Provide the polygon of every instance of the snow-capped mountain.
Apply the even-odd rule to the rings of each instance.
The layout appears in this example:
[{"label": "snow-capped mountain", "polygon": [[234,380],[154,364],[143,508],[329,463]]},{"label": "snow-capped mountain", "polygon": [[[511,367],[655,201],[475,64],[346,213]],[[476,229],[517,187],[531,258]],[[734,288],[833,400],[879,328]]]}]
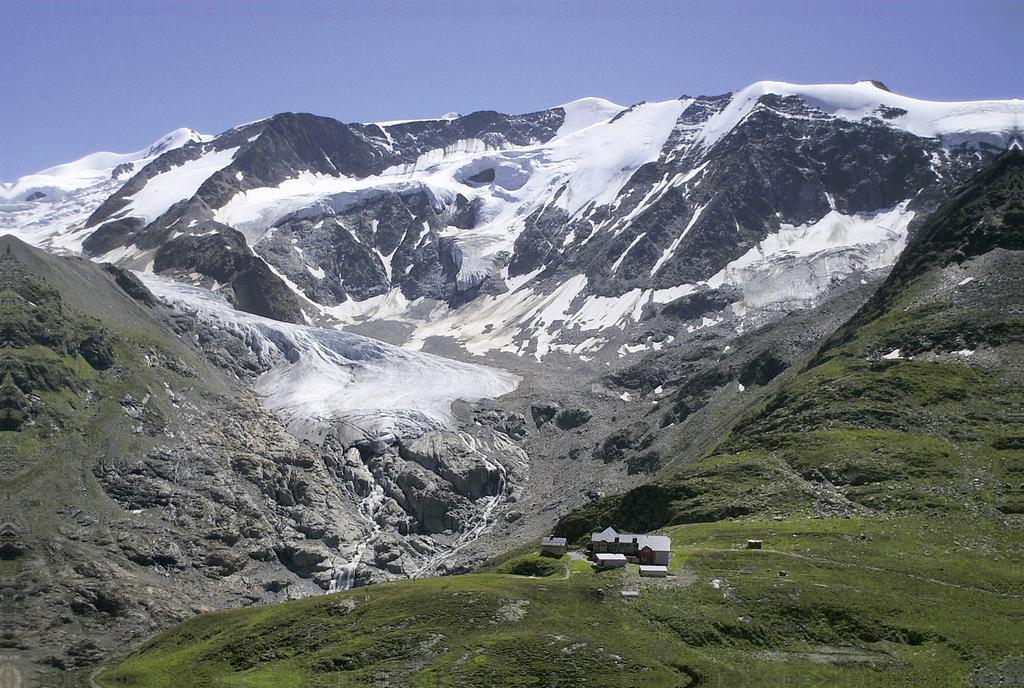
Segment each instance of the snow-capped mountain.
[{"label": "snow-capped mountain", "polygon": [[[224,290],[238,308],[281,320],[332,323],[395,320],[407,329],[406,345],[418,346],[431,336],[452,337],[473,353],[499,350],[542,357],[555,350],[588,357],[622,339],[618,333],[677,299],[712,291],[725,308],[699,316],[694,325],[811,305],[836,281],[893,264],[919,217],[1024,129],[1022,101],[928,102],[893,94],[878,82],[810,86],[760,81],[736,93],[621,106],[594,97],[518,117],[488,111],[429,120],[352,124],[313,115],[285,113],[239,127],[213,138],[195,137],[148,162],[97,205],[82,225],[80,212],[45,232],[32,233],[41,210],[20,210],[6,225],[38,244],[78,248],[90,256]],[[52,202],[38,197],[26,205],[48,208]]]},{"label": "snow-capped mountain", "polygon": [[207,141],[213,138],[186,128],[180,128],[162,137],[146,148],[132,153],[122,154],[106,152],[94,153],[72,162],[59,165],[20,178],[12,183],[0,183],[0,231],[9,232],[30,243],[58,251],[81,252],[81,240],[88,234],[83,222],[101,202],[117,190],[127,179],[161,155],[189,143]]}]

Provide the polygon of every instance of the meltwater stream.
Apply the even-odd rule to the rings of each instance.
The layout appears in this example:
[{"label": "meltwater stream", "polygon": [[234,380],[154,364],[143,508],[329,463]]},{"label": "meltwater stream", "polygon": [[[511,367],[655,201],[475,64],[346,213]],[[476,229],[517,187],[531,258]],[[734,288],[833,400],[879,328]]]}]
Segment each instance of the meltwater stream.
[{"label": "meltwater stream", "polygon": [[[485,498],[486,502],[481,510],[479,515],[460,535],[454,544],[431,557],[409,577],[416,579],[436,569],[439,565],[455,556],[460,551],[480,537],[490,524],[493,512],[504,499],[507,486],[507,475],[505,467],[499,462],[488,462],[487,466],[498,472],[498,483],[496,493]],[[357,569],[367,548],[374,542],[382,529],[375,519],[386,499],[383,488],[375,483],[369,495],[361,500],[358,511],[370,527],[370,533],[356,545],[353,558],[338,568],[327,592],[332,593],[350,589],[355,586]],[[462,434],[472,447],[476,440],[468,434]]]},{"label": "meltwater stream", "polygon": [[361,500],[359,507],[359,514],[365,518],[370,528],[369,534],[356,545],[354,555],[351,560],[339,567],[327,592],[331,593],[350,589],[354,586],[357,568],[367,548],[377,537],[381,529],[376,520],[377,515],[385,501],[385,494],[383,489],[380,485],[375,483],[369,495]]}]

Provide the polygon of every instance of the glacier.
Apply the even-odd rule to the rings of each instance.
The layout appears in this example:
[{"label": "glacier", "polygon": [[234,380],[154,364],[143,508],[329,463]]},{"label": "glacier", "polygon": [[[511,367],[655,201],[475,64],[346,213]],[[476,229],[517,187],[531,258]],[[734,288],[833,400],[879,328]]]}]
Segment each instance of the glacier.
[{"label": "glacier", "polygon": [[427,430],[454,426],[451,405],[455,400],[475,401],[499,396],[515,390],[521,378],[506,371],[401,348],[352,333],[281,322],[238,311],[218,293],[140,271],[136,274],[160,300],[240,339],[266,369],[256,381],[256,389],[267,409],[279,414],[293,434],[319,442],[328,429],[334,428],[344,445],[419,436]]}]

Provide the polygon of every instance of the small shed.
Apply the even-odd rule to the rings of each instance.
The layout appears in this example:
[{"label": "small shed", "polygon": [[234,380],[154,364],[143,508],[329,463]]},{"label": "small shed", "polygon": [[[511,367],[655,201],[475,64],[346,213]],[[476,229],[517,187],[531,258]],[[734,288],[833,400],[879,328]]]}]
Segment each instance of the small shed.
[{"label": "small shed", "polygon": [[627,563],[627,559],[625,555],[616,553],[600,553],[595,556],[597,563],[597,567],[600,569],[611,569],[625,567]]},{"label": "small shed", "polygon": [[668,567],[661,565],[640,565],[640,577],[666,577],[668,574]]},{"label": "small shed", "polygon": [[758,550],[762,549],[763,541],[759,539],[748,539],[746,543],[746,548],[749,549],[758,549]]},{"label": "small shed", "polygon": [[540,548],[540,554],[548,556],[560,557],[566,554],[567,550],[567,539],[563,537],[547,537],[542,540]]}]

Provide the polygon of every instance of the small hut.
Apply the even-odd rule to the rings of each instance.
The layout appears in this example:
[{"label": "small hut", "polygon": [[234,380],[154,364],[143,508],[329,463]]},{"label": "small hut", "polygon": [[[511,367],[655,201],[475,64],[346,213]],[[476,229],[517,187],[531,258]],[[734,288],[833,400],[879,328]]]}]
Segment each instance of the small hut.
[{"label": "small hut", "polygon": [[567,540],[563,537],[547,537],[542,540],[540,548],[540,554],[553,557],[561,557],[567,553]]}]

